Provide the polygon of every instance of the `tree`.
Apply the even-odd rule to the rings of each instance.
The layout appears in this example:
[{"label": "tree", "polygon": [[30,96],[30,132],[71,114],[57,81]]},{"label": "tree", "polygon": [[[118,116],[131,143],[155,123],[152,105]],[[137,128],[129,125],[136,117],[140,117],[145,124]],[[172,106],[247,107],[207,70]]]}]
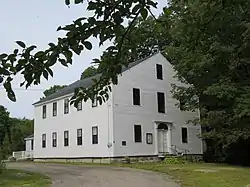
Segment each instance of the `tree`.
[{"label": "tree", "polygon": [[98,73],[98,68],[94,67],[96,66],[91,66],[87,68],[86,68],[81,75],[80,79],[82,79],[94,76],[95,75]]},{"label": "tree", "polygon": [[4,106],[0,105],[0,160],[3,159],[3,145],[5,137],[7,137],[9,142],[11,143],[11,135],[10,124],[10,120],[9,113]]},{"label": "tree", "polygon": [[63,86],[59,85],[53,85],[55,86],[51,86],[48,90],[47,88],[43,93],[45,97],[47,97],[52,94],[63,88],[64,88],[68,85],[61,85]]},{"label": "tree", "polygon": [[167,46],[166,52],[178,73],[179,79],[186,83],[190,84],[191,88],[186,88],[174,86],[175,98],[180,99],[186,102],[185,106],[188,111],[198,107],[201,112],[201,122],[204,132],[204,137],[213,156],[213,160],[221,161],[225,161],[233,163],[240,162],[245,164],[250,162],[247,158],[250,154],[249,150],[250,146],[250,128],[249,124],[250,120],[250,64],[250,44],[249,40],[250,36],[250,1],[236,1],[216,0],[214,1],[199,1],[183,2],[172,1],[167,11],[171,12],[170,16],[172,24],[170,32],[172,40],[171,45]]},{"label": "tree", "polygon": [[[101,0],[92,0],[88,2],[87,10],[93,12],[93,16],[86,18],[82,16],[69,25],[58,27],[57,31],[65,31],[67,36],[58,39],[57,43],[49,43],[49,46],[46,50],[36,51],[37,45],[28,45],[21,41],[16,42],[20,48],[14,49],[12,54],[0,54],[0,59],[1,63],[0,68],[0,83],[4,83],[4,87],[10,100],[16,101],[15,93],[12,89],[11,83],[14,76],[20,73],[23,75],[25,81],[20,84],[20,86],[30,87],[32,84],[36,85],[40,84],[42,75],[47,79],[51,76],[53,76],[52,66],[59,62],[65,66],[72,64],[72,58],[73,54],[80,55],[84,49],[90,50],[93,48],[89,38],[94,37],[99,39],[99,45],[103,45],[105,41],[116,39],[117,43],[117,46],[111,46],[106,50],[111,54],[110,59],[110,63],[104,68],[108,71],[102,72],[102,77],[90,88],[81,88],[77,89],[75,95],[72,99],[76,106],[79,101],[84,99],[85,101],[97,94],[97,99],[101,102],[107,100],[110,87],[104,87],[111,82],[117,84],[117,74],[121,73],[121,67],[128,62],[121,62],[120,53],[122,51],[124,39],[131,30],[137,18],[141,16],[145,20],[151,12],[151,8],[157,7],[156,0],[115,0],[111,1]],[[83,0],[75,0],[75,4],[79,4],[83,2]],[[130,21],[127,28],[123,27],[126,21]],[[101,64],[100,60],[94,59],[94,63]],[[70,0],[65,0],[66,5],[70,5]]]}]

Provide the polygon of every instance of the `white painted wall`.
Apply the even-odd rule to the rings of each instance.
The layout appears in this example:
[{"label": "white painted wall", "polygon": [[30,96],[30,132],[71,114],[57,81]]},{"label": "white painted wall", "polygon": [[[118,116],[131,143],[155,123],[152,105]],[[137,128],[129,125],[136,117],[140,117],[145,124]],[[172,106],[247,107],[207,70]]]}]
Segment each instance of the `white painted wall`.
[{"label": "white painted wall", "polygon": [[[25,151],[33,151],[32,148],[32,139],[25,139]],[[34,147],[33,146],[33,148],[34,148]]]},{"label": "white painted wall", "polygon": [[[107,157],[112,156],[113,149],[107,147],[108,142],[112,142],[112,119],[113,121],[112,112],[112,108],[110,104],[112,103],[112,94],[108,102],[100,106],[93,108],[91,102],[89,101],[85,103],[83,101],[82,111],[78,111],[73,105],[70,108],[69,114],[64,114],[64,98],[70,98],[69,94],[68,96],[46,103],[47,107],[47,115],[46,119],[42,119],[42,108],[43,104],[35,106],[35,117],[34,140],[34,158],[58,158],[95,157]],[[92,143],[92,126],[98,126],[99,136],[99,143],[94,145]],[[77,129],[83,128],[83,146],[77,146]],[[64,148],[64,131],[69,130],[69,146]],[[57,132],[57,148],[52,147],[52,132]],[[57,101],[57,116],[53,117],[52,114],[52,106],[54,101]],[[47,144],[46,148],[42,148],[42,134],[46,133]]]},{"label": "white painted wall", "polygon": [[[174,72],[172,66],[161,54],[157,54],[143,62],[124,72],[119,78],[119,84],[112,87],[112,92],[108,102],[98,107],[92,108],[90,101],[83,103],[83,111],[78,111],[71,105],[69,114],[64,114],[64,98],[70,98],[71,95],[65,96],[49,102],[41,104],[35,106],[34,150],[34,158],[63,158],[96,157],[150,155],[158,155],[157,138],[157,128],[155,121],[173,122],[173,126],[170,131],[172,144],[182,149],[188,149],[190,154],[202,154],[202,142],[197,136],[200,132],[200,126],[195,127],[191,125],[187,125],[186,121],[197,116],[197,113],[185,112],[180,111],[175,105],[178,101],[173,99],[171,93],[171,83],[179,83],[173,78]],[[166,114],[159,114],[157,110],[157,91],[165,93],[166,105]],[[132,88],[140,88],[141,94],[141,106],[133,106]],[[142,143],[134,143],[134,124],[142,125]],[[99,135],[99,144],[95,145],[92,144],[92,126],[98,125]],[[76,145],[76,132],[78,128],[83,128],[83,139],[84,143],[81,147]],[[181,127],[188,127],[188,144],[181,144]],[[156,79],[156,64],[163,64],[163,80]],[[69,146],[64,148],[64,131],[69,129]],[[154,144],[146,144],[146,133],[153,133]],[[57,132],[57,148],[52,148],[52,132]],[[52,104],[57,100],[57,116],[52,117]],[[46,119],[42,119],[42,105],[47,104],[47,115]],[[47,144],[46,148],[42,148],[42,142],[41,138],[44,133],[47,135]],[[113,144],[111,148],[106,147],[109,142]],[[122,147],[122,141],[126,141],[127,145]]]},{"label": "white painted wall", "polygon": [[[192,125],[187,125],[185,121],[192,119],[198,115],[197,113],[187,112],[183,112],[175,105],[178,101],[172,98],[171,92],[171,83],[179,83],[173,76],[175,73],[170,63],[159,53],[143,62],[124,72],[119,78],[119,85],[113,86],[114,122],[114,156],[123,156],[130,155],[128,156],[143,155],[154,155],[158,154],[156,141],[152,144],[146,144],[146,133],[153,133],[154,140],[156,140],[156,127],[154,121],[161,121],[172,122],[173,126],[171,130],[172,138],[172,145],[175,145],[179,148],[184,149],[188,149],[190,154],[202,154],[202,144],[200,139],[196,135],[200,133],[200,126],[195,127]],[[157,110],[157,92],[165,92],[166,106],[166,114],[159,114]],[[141,92],[141,106],[133,106],[132,88],[139,88]],[[134,143],[134,124],[142,125],[142,143]],[[188,127],[188,144],[181,144],[181,126]],[[163,64],[163,80],[158,80],[156,77],[156,64]],[[127,146],[122,146],[121,143],[123,140],[127,141]]]}]

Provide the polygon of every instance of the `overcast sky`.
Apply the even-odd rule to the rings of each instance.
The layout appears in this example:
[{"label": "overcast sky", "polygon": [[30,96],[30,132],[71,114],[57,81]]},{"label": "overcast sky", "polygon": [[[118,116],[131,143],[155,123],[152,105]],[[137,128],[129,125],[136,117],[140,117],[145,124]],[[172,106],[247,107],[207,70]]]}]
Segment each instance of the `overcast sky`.
[{"label": "overcast sky", "polygon": [[[64,4],[64,0],[7,0],[0,2],[0,21],[1,25],[0,36],[0,53],[10,53],[16,46],[15,41],[19,40],[24,41],[27,45],[36,44],[41,49],[45,49],[50,41],[55,42],[58,36],[62,35],[64,34],[56,31],[57,27],[60,25],[64,25],[70,23],[79,16],[81,17],[91,15],[90,12],[86,12],[86,4],[82,5],[76,5],[68,7]],[[32,103],[33,103],[43,96],[43,91],[53,85],[58,84],[60,85],[65,84],[69,84],[77,80],[80,76],[83,70],[87,68],[93,58],[98,58],[102,53],[102,51],[108,46],[98,47],[97,41],[93,41],[94,46],[92,50],[83,52],[80,56],[75,56],[73,60],[73,65],[68,68],[66,68],[58,64],[53,68],[54,72],[54,77],[49,79],[49,81],[43,80],[41,85],[37,86],[34,86],[27,90],[23,90],[19,86],[23,79],[19,76],[14,79],[13,87],[17,97],[17,102],[13,103],[7,97],[5,92],[0,85],[0,105],[4,105],[8,110],[12,117],[29,118],[33,118],[33,108]],[[166,0],[158,0],[158,8],[153,11],[156,15],[161,13],[163,8],[166,4]]]}]

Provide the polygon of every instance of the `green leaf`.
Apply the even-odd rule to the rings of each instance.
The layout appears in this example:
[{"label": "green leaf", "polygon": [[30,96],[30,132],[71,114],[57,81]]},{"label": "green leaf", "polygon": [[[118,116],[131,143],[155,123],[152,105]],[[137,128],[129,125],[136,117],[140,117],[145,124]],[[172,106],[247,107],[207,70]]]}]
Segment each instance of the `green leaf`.
[{"label": "green leaf", "polygon": [[47,68],[48,73],[53,77],[53,71],[49,68]]},{"label": "green leaf", "polygon": [[23,43],[25,42],[20,41],[16,41],[16,42],[20,47],[25,48],[27,46]]},{"label": "green leaf", "polygon": [[70,4],[70,0],[65,0],[65,4],[68,5]]},{"label": "green leaf", "polygon": [[75,4],[78,4],[83,2],[83,0],[75,0]]},{"label": "green leaf", "polygon": [[9,55],[5,54],[1,54],[0,56],[0,60],[1,60],[7,57]]},{"label": "green leaf", "polygon": [[44,78],[48,80],[48,73],[45,69],[43,72],[43,74]]},{"label": "green leaf", "polygon": [[38,58],[44,55],[45,53],[46,52],[40,51],[36,53],[35,56],[37,58]]},{"label": "green leaf", "polygon": [[15,55],[17,55],[18,51],[18,49],[15,49],[14,52]]},{"label": "green leaf", "polygon": [[132,10],[133,13],[135,13],[142,7],[140,6],[142,5],[138,4],[135,6],[134,7]]},{"label": "green leaf", "polygon": [[144,18],[142,19],[146,19],[148,16],[148,10],[144,8],[142,9],[141,10],[141,16]]},{"label": "green leaf", "polygon": [[93,49],[92,48],[92,44],[90,42],[86,41],[83,43],[85,47],[89,50]]}]

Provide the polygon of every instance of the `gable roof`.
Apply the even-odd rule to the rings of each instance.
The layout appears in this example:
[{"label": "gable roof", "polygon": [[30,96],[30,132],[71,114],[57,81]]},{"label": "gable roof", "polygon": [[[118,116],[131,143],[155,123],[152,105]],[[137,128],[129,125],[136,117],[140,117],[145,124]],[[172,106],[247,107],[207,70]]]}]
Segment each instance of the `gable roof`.
[{"label": "gable roof", "polygon": [[[79,87],[83,87],[86,88],[91,87],[94,83],[93,79],[99,79],[101,76],[101,74],[97,74],[97,75],[87,78],[80,80],[77,81],[62,89],[52,94],[47,97],[42,99],[37,102],[36,102],[32,105],[36,105],[47,101],[73,93],[74,93],[75,89]],[[136,61],[129,64],[128,67],[123,66],[122,71],[123,72],[133,67],[150,58],[161,52],[156,52],[158,53],[155,53],[142,59]]]}]

